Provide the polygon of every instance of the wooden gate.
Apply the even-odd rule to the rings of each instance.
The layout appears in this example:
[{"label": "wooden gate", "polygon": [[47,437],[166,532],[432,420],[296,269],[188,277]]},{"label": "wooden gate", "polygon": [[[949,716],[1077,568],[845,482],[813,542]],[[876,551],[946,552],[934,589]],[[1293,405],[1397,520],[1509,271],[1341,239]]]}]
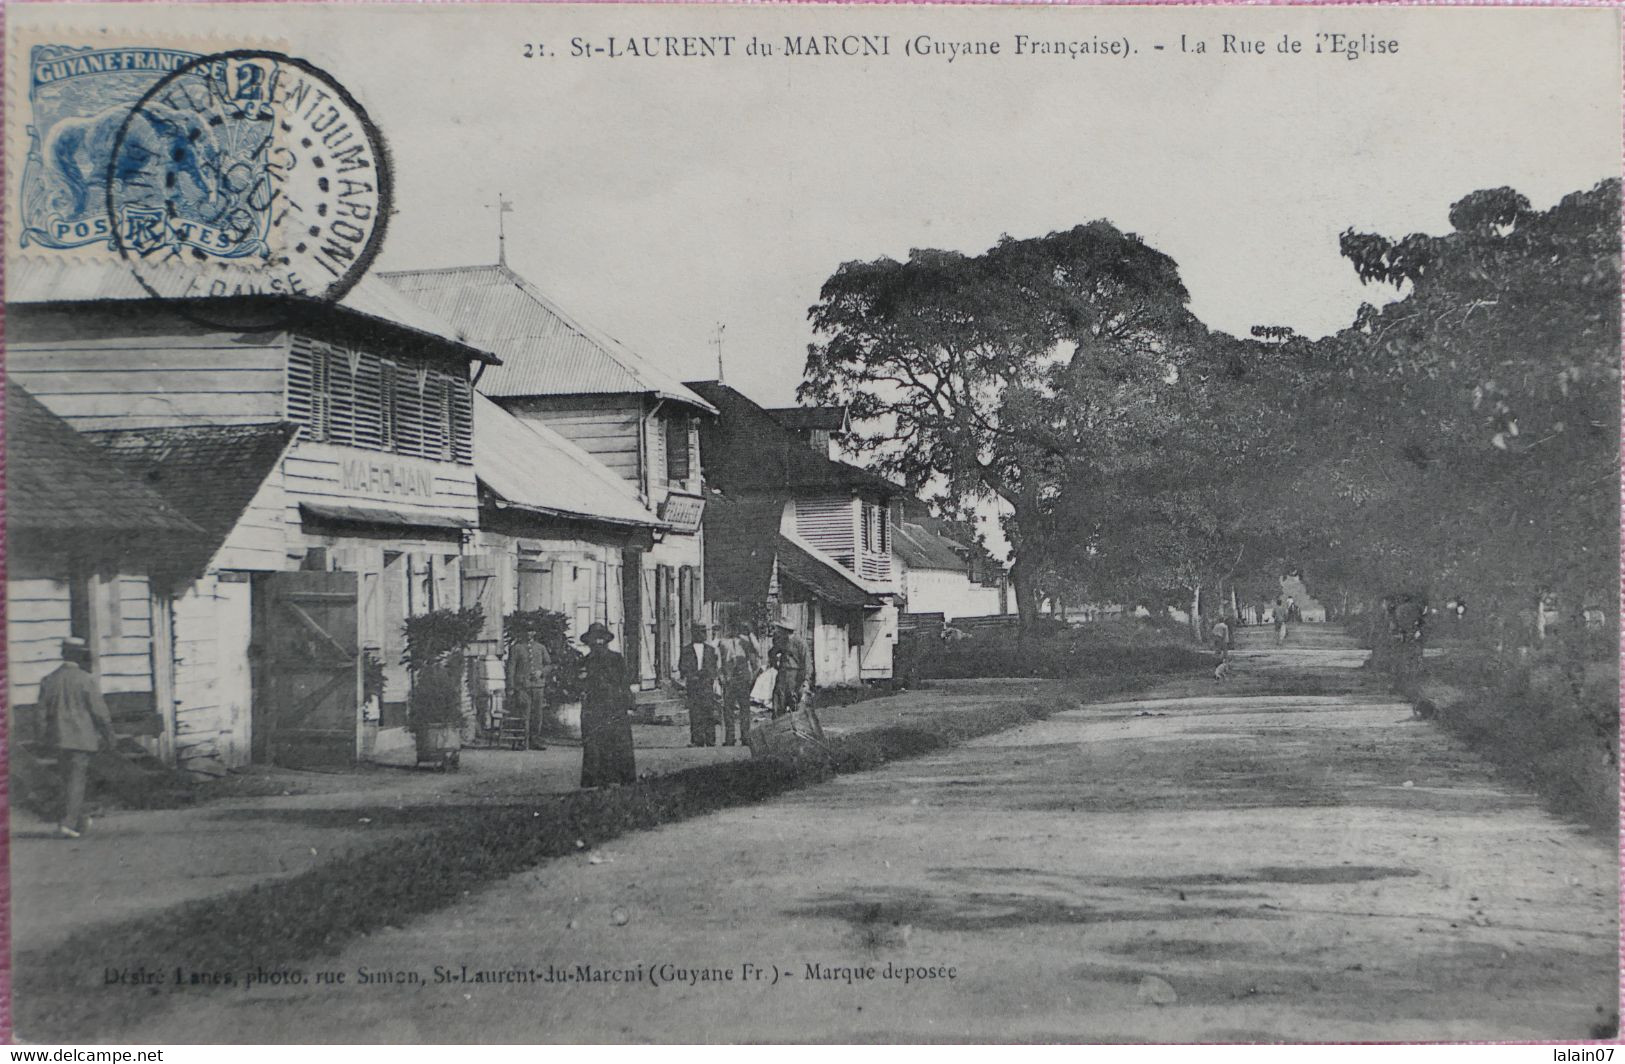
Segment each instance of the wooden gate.
[{"label": "wooden gate", "polygon": [[361,728],[362,665],[359,649],[359,609],[356,573],[302,571],[267,574],[255,585],[254,641],[257,651],[253,733],[255,760],[291,767],[328,767],[354,764],[358,753]]}]

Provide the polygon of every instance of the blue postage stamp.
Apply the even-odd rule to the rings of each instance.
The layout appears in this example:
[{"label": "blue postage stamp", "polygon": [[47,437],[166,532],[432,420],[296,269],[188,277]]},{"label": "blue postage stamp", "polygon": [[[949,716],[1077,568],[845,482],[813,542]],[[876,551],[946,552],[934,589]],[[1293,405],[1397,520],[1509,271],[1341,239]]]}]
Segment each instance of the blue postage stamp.
[{"label": "blue postage stamp", "polygon": [[46,249],[109,248],[145,258],[164,254],[251,262],[272,255],[273,193],[270,171],[274,124],[264,120],[270,88],[264,64],[202,57],[199,53],[161,47],[42,44],[31,48],[27,73],[28,147],[18,190],[20,247]]}]

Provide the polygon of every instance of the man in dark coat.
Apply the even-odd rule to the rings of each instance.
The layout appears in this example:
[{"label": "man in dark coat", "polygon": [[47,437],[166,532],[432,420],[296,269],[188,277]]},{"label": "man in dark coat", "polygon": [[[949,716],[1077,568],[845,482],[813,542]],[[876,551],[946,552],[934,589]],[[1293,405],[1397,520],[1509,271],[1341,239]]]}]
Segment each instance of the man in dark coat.
[{"label": "man in dark coat", "polygon": [[797,711],[802,695],[802,690],[808,671],[808,654],[804,643],[795,634],[794,626],[781,620],[775,626],[771,657],[777,668],[772,714],[775,719]]},{"label": "man in dark coat", "polygon": [[633,703],[624,657],[608,649],[614,635],[603,623],[593,623],[580,639],[590,648],[581,662],[581,723],[583,756],[581,782],[583,788],[635,783],[636,775],[631,725],[629,714]]},{"label": "man in dark coat", "polygon": [[39,703],[47,728],[48,743],[57,750],[64,777],[63,811],[57,831],[63,838],[77,838],[90,826],[83,809],[89,767],[92,756],[103,747],[115,749],[116,739],[109,712],[95,679],[85,668],[91,659],[84,639],[70,638],[62,641],[61,654],[64,663],[42,681],[39,690]]},{"label": "man in dark coat", "polygon": [[691,735],[690,746],[716,746],[717,688],[720,675],[720,663],[717,648],[706,641],[707,632],[704,624],[691,625],[691,643],[682,649],[679,660],[679,671],[684,683]]}]

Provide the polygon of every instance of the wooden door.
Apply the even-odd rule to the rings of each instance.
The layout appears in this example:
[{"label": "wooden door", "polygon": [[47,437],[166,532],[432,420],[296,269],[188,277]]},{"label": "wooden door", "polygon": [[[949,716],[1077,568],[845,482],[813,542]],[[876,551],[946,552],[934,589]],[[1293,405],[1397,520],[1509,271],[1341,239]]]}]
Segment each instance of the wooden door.
[{"label": "wooden door", "polygon": [[255,749],[271,762],[290,767],[327,767],[353,764],[359,751],[362,684],[358,579],[355,573],[304,571],[266,574],[256,586],[254,642],[259,651],[253,712]]},{"label": "wooden door", "polygon": [[651,687],[658,682],[657,662],[658,658],[656,570],[641,565],[641,558],[637,571],[636,585],[639,590],[639,603],[636,611],[630,615],[639,616],[639,669],[637,674],[643,687]]},{"label": "wooden door", "polygon": [[674,653],[676,649],[676,614],[674,598],[674,571],[671,566],[657,565],[656,570],[656,661],[657,679],[662,682],[671,676],[674,668]]},{"label": "wooden door", "polygon": [[887,606],[865,611],[863,623],[863,645],[860,654],[860,673],[863,679],[883,679],[892,677],[893,649],[896,637],[897,615],[895,606]]}]

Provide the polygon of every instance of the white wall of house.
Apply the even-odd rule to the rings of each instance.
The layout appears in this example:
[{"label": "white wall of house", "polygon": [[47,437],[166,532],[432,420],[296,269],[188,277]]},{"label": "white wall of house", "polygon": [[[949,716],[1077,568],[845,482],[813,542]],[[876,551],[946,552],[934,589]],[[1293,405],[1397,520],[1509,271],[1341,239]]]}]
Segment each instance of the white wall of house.
[{"label": "white wall of house", "polygon": [[820,686],[854,685],[862,680],[861,657],[861,642],[854,646],[852,638],[852,623],[856,623],[861,631],[862,619],[853,615],[855,611],[846,611],[820,603],[809,603],[808,616],[812,641],[810,647],[814,660],[814,681]]},{"label": "white wall of house", "polygon": [[[147,575],[139,573],[101,572],[85,576],[85,602],[90,614],[87,623],[96,671],[105,694],[149,694],[154,693],[152,647],[155,614],[164,607],[161,598],[155,602]],[[39,682],[61,663],[60,642],[72,633],[72,588],[65,571],[49,572],[43,563],[13,557],[7,583],[7,665],[9,697],[13,706],[37,703]]]},{"label": "white wall of house", "polygon": [[1002,611],[1003,600],[999,587],[987,587],[970,580],[964,570],[949,570],[906,568],[903,573],[902,582],[908,613],[943,613],[947,619],[999,615]]},{"label": "white wall of house", "polygon": [[193,775],[214,776],[250,763],[252,690],[248,648],[251,635],[252,584],[238,580],[221,581],[219,572],[210,571],[173,601],[176,672],[175,695],[175,764]]}]

